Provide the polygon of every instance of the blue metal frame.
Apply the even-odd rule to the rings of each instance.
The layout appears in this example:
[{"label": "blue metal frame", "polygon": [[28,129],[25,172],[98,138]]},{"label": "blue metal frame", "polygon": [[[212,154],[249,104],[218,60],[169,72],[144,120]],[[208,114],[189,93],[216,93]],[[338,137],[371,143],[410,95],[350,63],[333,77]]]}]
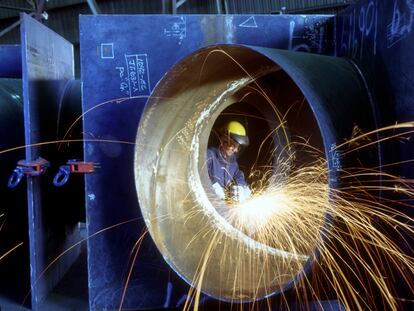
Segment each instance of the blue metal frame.
[{"label": "blue metal frame", "polygon": [[[414,116],[414,65],[412,53],[414,46],[414,7],[412,1],[406,0],[383,1],[377,0],[363,0],[335,17],[336,31],[336,41],[335,52],[337,56],[352,58],[362,69],[367,77],[372,89],[372,96],[376,97],[380,104],[381,109],[379,118],[383,120],[384,125],[395,122],[412,121]],[[408,148],[404,146],[404,150],[410,150],[403,158],[412,158],[414,148]]]},{"label": "blue metal frame", "polygon": [[[57,144],[43,147],[33,145],[41,142],[52,141],[58,139],[60,123],[64,123],[62,112],[64,110],[62,97],[69,82],[74,79],[74,57],[72,44],[26,14],[21,14],[22,62],[23,68],[22,75],[23,79],[24,115],[26,151],[26,161],[33,161],[41,156],[57,162],[66,156],[58,150]],[[60,253],[81,239],[76,221],[69,216],[75,208],[73,199],[70,195],[62,202],[65,192],[58,192],[51,182],[43,176],[27,177],[27,191],[28,203],[31,281],[31,288],[32,308],[37,310],[50,291],[59,281],[80,253],[80,247],[76,248],[46,270],[48,266]]]},{"label": "blue metal frame", "polygon": [[[414,49],[414,8],[412,1],[406,0],[383,1],[377,0],[364,0],[335,17],[336,30],[335,34],[336,38],[335,54],[341,57],[350,57],[364,73],[368,87],[371,91],[371,95],[378,104],[378,112],[377,117],[380,127],[392,124],[410,121],[414,121],[414,63],[412,53]],[[385,163],[390,163],[410,161],[414,158],[414,143],[411,139],[403,143],[395,141],[382,145]],[[408,179],[414,179],[414,171],[410,162],[395,166],[390,172],[397,176],[403,176]],[[412,209],[408,207],[404,212],[414,216]]]},{"label": "blue metal frame", "polygon": [[[371,96],[377,104],[377,120],[380,127],[414,120],[414,63],[413,59],[414,41],[414,5],[412,0],[395,0],[391,1],[377,0],[362,0],[337,15],[334,20],[336,26],[335,35],[336,40],[335,49],[335,54],[340,57],[349,57],[363,71]],[[387,141],[381,144],[382,164],[400,163],[383,169],[385,172],[411,180],[414,179],[414,171],[412,161],[414,157],[414,141],[410,139],[402,143],[398,140]],[[402,307],[407,310],[413,308],[413,293],[404,282],[396,282],[395,289],[405,302]],[[410,196],[394,193],[393,198],[405,203],[408,207],[399,206],[400,211],[414,218],[413,208],[414,200]],[[414,256],[413,250],[409,247],[414,241],[412,235],[402,237],[394,237],[408,256]],[[380,134],[380,137],[390,133]],[[396,280],[400,279],[397,275]]]}]

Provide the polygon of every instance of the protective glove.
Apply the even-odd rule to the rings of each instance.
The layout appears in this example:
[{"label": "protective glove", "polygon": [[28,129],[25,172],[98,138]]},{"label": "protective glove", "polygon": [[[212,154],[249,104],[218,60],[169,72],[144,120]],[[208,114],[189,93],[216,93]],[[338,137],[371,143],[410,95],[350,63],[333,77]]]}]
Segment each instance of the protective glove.
[{"label": "protective glove", "polygon": [[238,199],[240,203],[244,202],[245,201],[250,197],[251,193],[251,191],[248,186],[238,186],[237,193],[238,191]]},{"label": "protective glove", "polygon": [[225,194],[224,190],[220,185],[220,184],[216,182],[212,186],[215,193],[221,200],[224,200],[225,198]]}]

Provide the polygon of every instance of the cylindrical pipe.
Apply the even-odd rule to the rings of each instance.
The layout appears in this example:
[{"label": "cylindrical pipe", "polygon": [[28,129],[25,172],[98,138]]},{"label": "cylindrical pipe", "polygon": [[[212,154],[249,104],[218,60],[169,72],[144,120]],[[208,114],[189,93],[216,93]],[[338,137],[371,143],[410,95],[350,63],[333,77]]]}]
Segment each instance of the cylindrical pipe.
[{"label": "cylindrical pipe", "polygon": [[[314,147],[323,149],[328,162],[329,178],[326,182],[331,187],[338,186],[337,172],[342,165],[349,165],[334,151],[336,145],[351,137],[356,125],[362,132],[376,128],[373,107],[359,73],[348,60],[311,54],[235,45],[219,45],[205,48],[190,55],[174,66],[163,78],[153,92],[143,113],[137,133],[135,160],[136,187],[142,213],[152,237],[168,264],[189,283],[199,288],[204,292],[221,300],[249,301],[285,291],[293,285],[304,271],[308,270],[314,257],[312,249],[307,249],[307,253],[292,253],[261,243],[235,228],[222,217],[220,211],[223,207],[212,198],[206,166],[206,152],[211,131],[216,120],[236,102],[244,102],[246,107],[253,107],[264,120],[263,126],[274,126],[272,133],[274,147],[285,151],[296,126],[302,135],[308,130],[314,137]],[[310,108],[298,113],[300,117],[295,123],[280,127],[285,121],[282,111],[288,112],[300,100]],[[370,160],[379,161],[378,153],[368,155]],[[328,219],[322,217],[317,221],[321,224]]]},{"label": "cylindrical pipe", "polygon": [[7,295],[16,299],[22,301],[30,289],[30,269],[28,241],[28,230],[26,189],[24,186],[13,189],[7,188],[8,180],[16,166],[17,161],[24,158],[24,149],[19,149],[12,151],[8,151],[8,149],[24,145],[23,97],[22,96],[22,81],[19,79],[12,79],[0,78],[0,131],[1,135],[0,144],[0,189],[2,201],[0,208],[0,256],[22,242],[24,243],[14,251],[9,258],[7,256],[1,260],[0,269],[1,279],[0,288]]}]

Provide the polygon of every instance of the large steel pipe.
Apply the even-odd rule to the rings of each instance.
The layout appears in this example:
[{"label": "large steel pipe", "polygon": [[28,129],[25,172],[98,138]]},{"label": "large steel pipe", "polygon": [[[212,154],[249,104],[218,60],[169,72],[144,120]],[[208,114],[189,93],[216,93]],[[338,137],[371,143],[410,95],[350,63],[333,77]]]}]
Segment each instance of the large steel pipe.
[{"label": "large steel pipe", "polygon": [[[317,240],[295,253],[253,238],[227,221],[221,212],[226,206],[215,200],[206,168],[206,153],[214,124],[229,110],[259,121],[251,121],[250,134],[255,141],[254,133],[264,129],[270,136],[271,157],[260,161],[270,161],[275,175],[280,169],[276,158],[284,157],[292,136],[299,135],[309,138],[310,145],[319,149],[327,160],[327,188],[339,186],[338,169],[347,165],[347,159],[342,159],[334,150],[336,145],[352,135],[353,127],[358,126],[362,131],[376,128],[375,113],[364,82],[357,68],[349,61],[344,59],[271,49],[236,45],[217,45],[198,50],[178,63],[167,73],[154,90],[143,113],[137,133],[135,157],[135,171],[136,187],[141,210],[153,240],[169,265],[188,282],[209,295],[225,301],[250,301],[285,291],[297,282],[309,269],[317,256]],[[321,214],[317,221],[322,229],[324,222],[329,221],[329,215]],[[379,157],[375,153],[367,156],[377,161]],[[245,153],[253,153],[260,148],[255,147]],[[248,159],[245,166],[252,162]]]},{"label": "large steel pipe", "polygon": [[24,186],[13,190],[7,187],[9,177],[16,165],[16,161],[24,158],[24,149],[8,151],[9,149],[24,145],[24,134],[22,81],[19,79],[14,79],[0,78],[0,131],[1,135],[0,144],[0,187],[2,195],[2,202],[0,206],[0,222],[1,226],[0,235],[0,257],[20,243],[23,242],[14,252],[4,258],[0,262],[0,272],[1,276],[0,288],[5,295],[16,300],[21,301],[30,289],[29,269],[30,267],[28,241],[27,201]]}]

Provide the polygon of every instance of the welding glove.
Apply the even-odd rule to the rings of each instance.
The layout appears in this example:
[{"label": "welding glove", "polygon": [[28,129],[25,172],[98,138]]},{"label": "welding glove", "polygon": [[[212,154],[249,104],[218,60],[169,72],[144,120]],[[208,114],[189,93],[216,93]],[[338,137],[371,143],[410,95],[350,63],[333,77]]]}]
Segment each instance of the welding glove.
[{"label": "welding glove", "polygon": [[238,200],[239,202],[243,202],[247,200],[250,196],[251,195],[251,191],[248,186],[238,186]]},{"label": "welding glove", "polygon": [[225,198],[225,194],[224,190],[220,185],[220,184],[216,182],[212,186],[215,193],[221,200],[224,200]]}]

